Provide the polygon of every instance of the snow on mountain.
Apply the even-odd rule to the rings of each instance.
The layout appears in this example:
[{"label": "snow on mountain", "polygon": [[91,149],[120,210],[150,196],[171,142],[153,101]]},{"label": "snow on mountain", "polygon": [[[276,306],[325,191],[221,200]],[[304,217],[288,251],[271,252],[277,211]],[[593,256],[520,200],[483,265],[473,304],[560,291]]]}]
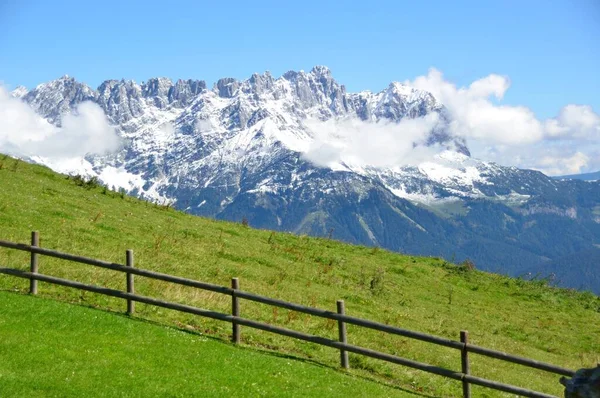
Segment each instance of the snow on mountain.
[{"label": "snow on mountain", "polygon": [[68,113],[78,104],[87,100],[94,100],[94,91],[85,85],[78,82],[73,78],[66,75],[59,79],[39,85],[34,89],[28,92],[21,98],[26,102],[39,114],[53,124],[60,125],[60,119],[63,114]]},{"label": "snow on mountain", "polygon": [[[90,156],[85,159],[67,160],[37,159],[43,163],[62,172],[96,175],[106,184],[158,200],[181,200],[177,192],[178,187],[185,186],[191,189],[205,189],[211,186],[235,188],[226,190],[228,196],[240,193],[240,178],[269,165],[279,152],[303,153],[307,151],[314,137],[306,125],[307,120],[355,119],[370,122],[386,121],[397,122],[436,113],[444,117],[444,107],[429,93],[394,82],[381,92],[346,93],[345,87],[335,82],[328,67],[317,66],[307,73],[291,71],[276,79],[268,72],[253,75],[244,81],[228,78],[219,79],[210,90],[202,80],[179,80],[175,83],[166,78],[154,78],[140,84],[124,80],[106,80],[95,90],[67,75],[28,91],[22,87],[12,94],[21,98],[51,123],[60,125],[61,117],[83,101],[93,101],[102,107],[111,123],[116,126],[125,143],[122,152],[106,157]],[[350,172],[378,180],[400,197],[410,197],[415,201],[422,195],[428,203],[435,199],[486,196],[477,186],[488,183],[489,172],[502,172],[503,168],[469,158],[463,141],[442,131],[432,131],[429,143],[439,143],[458,148],[458,152],[446,152],[415,167],[378,168],[365,165],[350,165],[344,162],[332,164],[331,169]],[[263,182],[261,190],[273,189]]]},{"label": "snow on mountain", "polygon": [[28,92],[29,91],[26,87],[22,86],[18,86],[18,87],[11,91],[11,96],[15,98],[21,98],[25,96]]}]

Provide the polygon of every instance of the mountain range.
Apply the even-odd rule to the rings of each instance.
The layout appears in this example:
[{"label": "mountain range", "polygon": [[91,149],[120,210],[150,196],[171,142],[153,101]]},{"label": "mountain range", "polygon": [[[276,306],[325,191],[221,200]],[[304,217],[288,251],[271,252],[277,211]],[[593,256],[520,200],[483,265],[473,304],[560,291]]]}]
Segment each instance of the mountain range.
[{"label": "mountain range", "polygon": [[[394,82],[380,92],[348,93],[325,66],[317,66],[309,72],[290,71],[275,79],[270,73],[254,74],[247,80],[222,78],[209,88],[205,81],[154,78],[140,84],[129,80],[106,80],[95,90],[67,75],[29,90],[20,87],[11,94],[30,105],[42,118],[59,127],[65,114],[74,112],[79,104],[90,101],[100,106],[124,143],[118,152],[106,155],[91,155],[67,162],[37,156],[30,159],[62,172],[94,176],[110,186],[147,199],[173,203],[177,208],[196,215],[235,221],[245,220],[253,227],[321,236],[413,254],[440,256],[456,263],[470,258],[479,269],[526,277],[545,277],[557,285],[600,292],[600,271],[595,260],[600,252],[600,182],[552,178],[536,171],[507,167],[473,158],[464,139],[449,134],[443,123],[451,121],[443,105],[432,94]],[[331,156],[326,162],[316,161],[328,147],[317,147],[314,125],[333,123],[392,125],[433,115],[443,122],[436,125],[424,141],[413,146],[441,148],[435,156],[411,165],[369,165]]]},{"label": "mountain range", "polygon": [[600,181],[600,171],[597,172],[587,173],[573,175],[557,176],[553,178],[557,179],[574,179],[588,181]]}]

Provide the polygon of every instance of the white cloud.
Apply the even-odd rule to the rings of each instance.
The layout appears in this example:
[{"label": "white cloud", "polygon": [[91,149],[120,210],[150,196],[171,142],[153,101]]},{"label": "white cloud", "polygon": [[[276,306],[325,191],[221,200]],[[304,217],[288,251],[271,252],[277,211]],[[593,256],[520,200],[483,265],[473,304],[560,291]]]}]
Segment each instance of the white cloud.
[{"label": "white cloud", "polygon": [[510,86],[509,78],[497,75],[490,75],[474,82],[467,87],[460,88],[444,79],[441,72],[432,68],[428,74],[405,84],[431,92],[448,110],[453,120],[450,127],[452,134],[466,138],[474,156],[487,160],[493,160],[503,164],[536,169],[551,174],[576,173],[600,167],[597,160],[597,154],[600,150],[600,118],[590,106],[569,104],[562,108],[557,117],[540,121],[529,108],[522,106],[499,105],[491,101],[491,97],[501,100]]},{"label": "white cloud", "polygon": [[81,157],[87,154],[103,154],[117,150],[121,146],[121,141],[114,128],[110,126],[102,109],[94,103],[86,102],[79,104],[72,113],[64,115],[62,119],[62,127],[59,128],[50,124],[42,118],[28,105],[17,98],[12,97],[4,87],[0,86],[0,152],[5,152],[17,156],[38,156],[57,159]]},{"label": "white cloud", "polygon": [[594,113],[591,107],[586,105],[566,105],[561,111],[557,118],[546,120],[546,127],[547,135],[551,138],[589,140],[600,140],[600,116]]},{"label": "white cloud", "polygon": [[545,170],[547,174],[554,175],[575,174],[579,173],[582,169],[588,165],[590,158],[585,154],[581,152],[575,152],[575,153],[567,157],[563,155],[559,156],[554,156],[548,155],[543,157],[539,160],[538,165]]},{"label": "white cloud", "polygon": [[29,144],[43,140],[51,135],[53,131],[53,126],[38,116],[28,105],[17,99],[13,98],[5,88],[0,85],[0,149],[13,153],[18,152]]},{"label": "white cloud", "polygon": [[541,141],[542,142],[524,146],[504,146],[500,145],[494,146],[489,145],[483,146],[476,142],[471,147],[472,152],[476,153],[478,158],[504,165],[513,165],[521,168],[539,170],[548,175],[559,175],[576,174],[587,171],[600,170],[600,147],[582,147],[576,143],[553,142]]},{"label": "white cloud", "polygon": [[492,74],[474,82],[468,87],[457,88],[453,83],[444,80],[442,73],[435,69],[431,69],[427,76],[418,77],[413,81],[404,83],[430,92],[448,109],[452,119],[450,128],[452,134],[474,140],[483,140],[502,145],[522,145],[537,142],[545,137],[542,123],[538,120],[530,109],[520,106],[497,105],[490,100],[492,96],[500,100],[511,85],[507,77]]},{"label": "white cloud", "polygon": [[405,119],[398,123],[394,123],[383,121],[377,123],[371,122],[366,122],[356,119],[334,119],[323,122],[316,120],[309,120],[304,123],[312,133],[314,139],[308,149],[303,155],[308,160],[320,166],[331,167],[342,162],[353,165],[362,166],[367,165],[383,167],[418,163],[427,159],[441,150],[438,146],[429,147],[423,146],[430,132],[439,122],[437,114],[430,114],[425,117],[414,119]]},{"label": "white cloud", "polygon": [[488,97],[494,95],[498,99],[502,99],[505,93],[510,86],[510,82],[507,77],[494,74],[491,74],[485,78],[479,79],[471,84],[468,91],[470,95],[476,98]]}]

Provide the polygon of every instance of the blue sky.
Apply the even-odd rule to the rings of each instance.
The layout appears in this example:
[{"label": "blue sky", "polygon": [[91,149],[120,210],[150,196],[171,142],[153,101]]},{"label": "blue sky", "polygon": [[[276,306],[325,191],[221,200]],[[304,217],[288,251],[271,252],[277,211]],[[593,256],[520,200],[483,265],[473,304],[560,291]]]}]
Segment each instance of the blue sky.
[{"label": "blue sky", "polygon": [[0,5],[0,79],[10,88],[23,84],[28,87],[68,74],[94,87],[108,78],[134,79],[139,82],[155,76],[204,79],[211,83],[223,76],[246,78],[252,73],[268,70],[277,76],[288,70],[308,69],[317,64],[329,65],[335,78],[351,91],[383,89],[390,81],[412,80],[434,67],[443,72],[446,79],[460,86],[493,73],[509,76],[511,83],[502,103],[528,106],[540,119],[555,116],[563,105],[570,103],[591,105],[596,112],[600,112],[600,0],[542,1],[368,1],[312,1],[296,2],[274,1],[171,1],[167,2],[110,0],[100,2],[64,1],[4,0]]},{"label": "blue sky", "polygon": [[[139,83],[152,77],[205,79],[209,85],[222,77],[248,78],[254,72],[270,71],[276,77],[289,70],[309,70],[315,65],[328,65],[336,79],[351,92],[384,89],[392,81],[404,82],[433,93],[451,112],[455,124],[452,133],[464,137],[475,157],[503,164],[536,169],[552,175],[600,170],[600,0],[402,1],[236,1],[149,1],[105,0],[101,2],[21,0],[0,0],[0,92],[23,85],[29,88],[67,74],[95,88],[106,79],[133,79]],[[4,107],[20,105],[4,101]]]}]

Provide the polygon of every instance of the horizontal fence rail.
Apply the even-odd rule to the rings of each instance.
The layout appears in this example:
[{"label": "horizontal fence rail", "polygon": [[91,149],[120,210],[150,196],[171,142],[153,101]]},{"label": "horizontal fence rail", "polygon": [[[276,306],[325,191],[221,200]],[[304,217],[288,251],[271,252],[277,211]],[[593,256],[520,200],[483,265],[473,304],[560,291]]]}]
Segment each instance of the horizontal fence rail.
[{"label": "horizontal fence rail", "polygon": [[[127,313],[131,315],[135,309],[133,303],[138,302],[232,323],[233,327],[232,340],[236,343],[240,341],[240,325],[326,346],[340,350],[342,367],[348,368],[347,352],[349,352],[413,368],[463,382],[463,397],[470,397],[469,383],[527,397],[538,398],[549,398],[554,396],[470,375],[467,352],[469,352],[566,376],[573,376],[575,372],[569,369],[467,343],[467,332],[461,332],[461,341],[457,341],[350,316],[345,315],[343,300],[338,301],[338,311],[334,312],[292,303],[239,290],[239,279],[233,278],[231,288],[133,267],[133,251],[127,250],[127,265],[118,264],[39,247],[39,236],[35,231],[32,235],[32,245],[23,244],[0,240],[0,247],[32,253],[30,272],[9,268],[0,268],[0,273],[30,280],[31,294],[37,293],[37,281],[45,282],[123,299],[127,301]],[[462,372],[458,372],[400,357],[353,345],[346,343],[346,324],[351,324],[459,350],[461,351]],[[240,299],[247,300],[338,321],[340,341],[333,340],[240,317],[239,313]],[[133,275],[141,276],[232,296],[232,315],[135,294]],[[108,269],[126,274],[127,292],[103,287],[95,286],[38,273],[40,255],[46,256]]]}]

